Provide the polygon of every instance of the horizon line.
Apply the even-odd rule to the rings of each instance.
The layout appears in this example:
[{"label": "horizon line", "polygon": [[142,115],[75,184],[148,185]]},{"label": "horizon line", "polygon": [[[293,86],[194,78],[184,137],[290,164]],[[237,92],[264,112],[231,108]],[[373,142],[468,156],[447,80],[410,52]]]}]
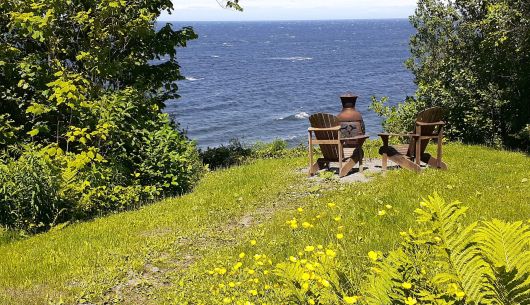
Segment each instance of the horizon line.
[{"label": "horizon line", "polygon": [[174,23],[181,22],[282,22],[305,21],[359,21],[382,20],[409,20],[410,16],[408,17],[394,17],[384,18],[386,17],[380,18],[350,18],[328,19],[267,19],[245,20],[155,20],[158,22],[170,22]]}]

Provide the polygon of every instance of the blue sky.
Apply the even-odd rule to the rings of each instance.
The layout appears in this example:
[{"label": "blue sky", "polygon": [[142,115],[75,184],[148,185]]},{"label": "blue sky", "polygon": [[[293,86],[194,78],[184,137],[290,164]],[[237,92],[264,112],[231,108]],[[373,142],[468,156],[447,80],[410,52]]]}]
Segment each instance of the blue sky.
[{"label": "blue sky", "polygon": [[165,13],[158,20],[165,21],[234,21],[257,20],[311,20],[334,19],[363,19],[396,18],[406,18],[414,12],[416,0],[239,0],[245,10],[243,13],[221,8],[216,0],[173,0],[175,10],[171,16]]}]

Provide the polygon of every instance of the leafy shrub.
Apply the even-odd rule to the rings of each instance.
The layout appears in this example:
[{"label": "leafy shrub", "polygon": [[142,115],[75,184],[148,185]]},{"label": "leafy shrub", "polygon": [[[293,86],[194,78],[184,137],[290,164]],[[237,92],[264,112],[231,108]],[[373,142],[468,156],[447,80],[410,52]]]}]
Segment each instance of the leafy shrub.
[{"label": "leafy shrub", "polygon": [[400,103],[395,106],[387,106],[388,98],[384,97],[380,100],[378,100],[374,97],[372,97],[372,102],[369,108],[375,112],[375,113],[384,118],[382,124],[385,131],[392,133],[407,133],[414,130],[414,126],[415,118],[418,112],[419,107],[413,97],[407,97],[404,103]]},{"label": "leafy shrub", "polygon": [[9,159],[4,163],[0,163],[0,223],[8,227],[31,232],[36,232],[45,228],[65,218],[70,211],[71,204],[62,198],[59,192],[61,183],[60,174],[50,159],[40,156],[36,153],[26,153],[16,160]]},{"label": "leafy shrub", "polygon": [[530,33],[527,28],[530,17],[530,7],[527,0],[471,0],[455,1],[433,0],[420,0],[411,21],[416,30],[411,39],[411,57],[407,62],[407,67],[413,72],[417,86],[416,99],[407,99],[402,107],[380,113],[388,116],[386,124],[390,131],[398,131],[403,126],[396,126],[396,122],[410,122],[415,114],[426,107],[439,106],[447,110],[447,123],[446,130],[449,138],[469,143],[477,143],[521,149],[526,151],[530,150],[530,109],[529,105],[530,87]]},{"label": "leafy shrub", "polygon": [[[186,47],[187,41],[198,37],[189,26],[176,31],[169,23],[158,28],[155,23],[161,11],[173,9],[172,1],[104,1],[90,0],[81,2],[36,0],[32,1],[6,0],[0,2],[0,140],[0,150],[9,152],[9,157],[2,158],[6,164],[2,171],[6,204],[0,208],[0,224],[12,228],[46,228],[57,222],[91,217],[100,213],[130,208],[162,196],[178,195],[191,190],[203,170],[195,146],[162,110],[167,99],[178,98],[176,81],[182,79],[176,56],[176,47]],[[227,4],[238,8],[236,1]],[[27,178],[23,174],[26,170],[31,174]],[[163,56],[165,61],[157,63]]]},{"label": "leafy shrub", "polygon": [[228,145],[222,145],[218,147],[211,148],[209,147],[205,150],[200,152],[200,156],[204,164],[208,165],[210,169],[226,168],[231,166],[240,164],[246,159],[251,156],[252,152],[251,148],[244,147],[239,140],[235,139],[231,139]]},{"label": "leafy shrub", "polygon": [[299,145],[293,148],[289,148],[287,142],[279,139],[269,143],[259,142],[249,146],[244,145],[238,139],[232,139],[228,145],[222,145],[218,147],[210,148],[200,152],[201,159],[203,160],[203,163],[208,165],[210,169],[226,168],[227,167],[240,164],[255,159],[266,159],[275,158],[294,157],[307,156],[307,150],[305,146]]}]

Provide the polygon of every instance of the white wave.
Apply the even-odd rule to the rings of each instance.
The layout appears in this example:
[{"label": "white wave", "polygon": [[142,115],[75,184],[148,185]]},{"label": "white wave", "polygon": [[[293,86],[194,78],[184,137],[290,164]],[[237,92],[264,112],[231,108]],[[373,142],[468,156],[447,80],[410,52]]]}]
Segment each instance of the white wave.
[{"label": "white wave", "polygon": [[226,43],[226,42],[222,44],[223,46],[227,47],[231,47],[234,46],[230,43]]},{"label": "white wave", "polygon": [[187,77],[184,78],[188,81],[196,81],[204,79],[204,78]]},{"label": "white wave", "polygon": [[275,57],[270,59],[277,60],[286,60],[294,62],[297,61],[306,61],[313,60],[313,58],[311,57],[306,57],[297,56],[293,57]]},{"label": "white wave", "polygon": [[300,112],[293,115],[290,115],[286,117],[282,117],[277,120],[302,120],[308,118],[310,115],[306,112]]},{"label": "white wave", "polygon": [[221,56],[215,55],[210,56],[213,58],[218,58]]}]

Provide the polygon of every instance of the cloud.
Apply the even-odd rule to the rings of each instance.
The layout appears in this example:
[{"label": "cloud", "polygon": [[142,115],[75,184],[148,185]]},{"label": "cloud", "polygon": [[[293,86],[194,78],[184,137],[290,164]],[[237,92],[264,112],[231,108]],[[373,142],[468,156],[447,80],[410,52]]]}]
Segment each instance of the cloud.
[{"label": "cloud", "polygon": [[218,2],[222,2],[226,0],[173,0],[175,10],[172,15],[163,14],[159,20],[273,20],[296,19],[345,19],[366,18],[405,18],[413,12],[417,0],[302,0],[239,0],[245,10],[244,14],[221,8]]}]

